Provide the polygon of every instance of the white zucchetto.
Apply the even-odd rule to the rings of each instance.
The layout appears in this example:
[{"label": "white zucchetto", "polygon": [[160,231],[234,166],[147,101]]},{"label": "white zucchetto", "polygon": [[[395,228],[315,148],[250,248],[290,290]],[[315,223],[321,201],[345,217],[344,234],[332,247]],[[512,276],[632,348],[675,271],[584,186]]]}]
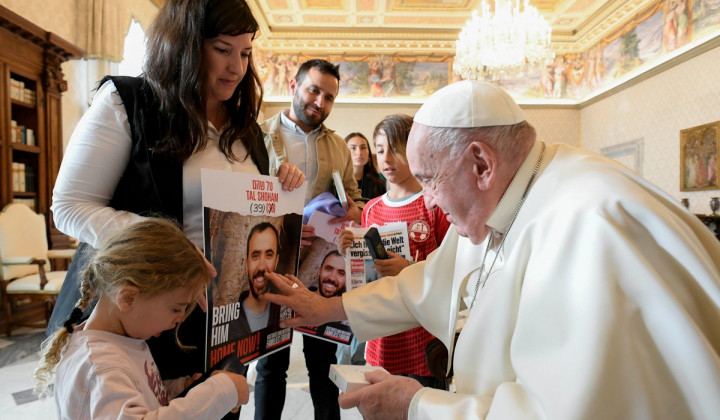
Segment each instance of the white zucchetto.
[{"label": "white zucchetto", "polygon": [[453,83],[434,92],[417,112],[414,118],[414,122],[433,127],[444,127],[461,128],[493,126],[518,124],[526,119],[523,112],[508,93],[495,85],[487,82],[465,80]]}]

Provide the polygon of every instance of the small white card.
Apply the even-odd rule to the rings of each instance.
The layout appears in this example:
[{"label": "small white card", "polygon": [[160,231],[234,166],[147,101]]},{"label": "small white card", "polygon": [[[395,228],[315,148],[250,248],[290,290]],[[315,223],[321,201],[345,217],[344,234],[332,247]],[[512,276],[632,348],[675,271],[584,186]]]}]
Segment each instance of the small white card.
[{"label": "small white card", "polygon": [[379,370],[387,372],[384,368],[380,367],[365,365],[344,365],[330,364],[329,377],[342,393],[349,393],[369,385],[369,383],[365,378],[365,373]]}]

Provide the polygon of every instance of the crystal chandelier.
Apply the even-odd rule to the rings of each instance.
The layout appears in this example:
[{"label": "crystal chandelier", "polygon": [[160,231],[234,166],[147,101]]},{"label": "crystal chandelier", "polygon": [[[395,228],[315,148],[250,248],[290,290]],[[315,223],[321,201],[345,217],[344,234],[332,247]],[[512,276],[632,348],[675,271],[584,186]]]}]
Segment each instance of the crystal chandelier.
[{"label": "crystal chandelier", "polygon": [[481,6],[481,14],[473,10],[472,19],[468,21],[460,34],[457,42],[453,70],[464,79],[498,80],[518,76],[529,69],[553,59],[554,54],[551,48],[551,27],[535,8],[529,4],[529,0],[495,0],[495,12],[491,14],[489,4],[483,0]]}]

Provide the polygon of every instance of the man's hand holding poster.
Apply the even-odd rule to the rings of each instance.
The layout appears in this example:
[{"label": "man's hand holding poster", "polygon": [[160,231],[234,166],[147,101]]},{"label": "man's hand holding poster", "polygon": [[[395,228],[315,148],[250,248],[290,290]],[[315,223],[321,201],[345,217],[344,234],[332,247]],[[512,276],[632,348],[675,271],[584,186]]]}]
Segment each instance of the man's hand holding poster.
[{"label": "man's hand holding poster", "polygon": [[299,256],[303,207],[306,185],[291,192],[283,191],[276,177],[203,169],[201,174],[203,198],[205,255],[219,273],[211,283],[208,293],[208,311],[206,357],[206,369],[233,352],[244,364],[291,345],[292,332],[290,328],[280,329],[279,322],[292,316],[291,309],[259,300],[259,296],[272,288],[264,273],[271,272],[296,275]]}]

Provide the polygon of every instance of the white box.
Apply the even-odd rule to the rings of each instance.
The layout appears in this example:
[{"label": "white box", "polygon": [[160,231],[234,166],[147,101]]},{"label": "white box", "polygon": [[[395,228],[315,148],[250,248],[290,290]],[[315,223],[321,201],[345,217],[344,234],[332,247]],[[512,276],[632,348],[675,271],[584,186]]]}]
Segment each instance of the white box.
[{"label": "white box", "polygon": [[365,373],[368,372],[379,370],[387,372],[384,368],[380,367],[366,365],[362,366],[358,365],[344,365],[330,364],[329,377],[342,393],[348,393],[360,389],[370,384],[365,379]]}]

